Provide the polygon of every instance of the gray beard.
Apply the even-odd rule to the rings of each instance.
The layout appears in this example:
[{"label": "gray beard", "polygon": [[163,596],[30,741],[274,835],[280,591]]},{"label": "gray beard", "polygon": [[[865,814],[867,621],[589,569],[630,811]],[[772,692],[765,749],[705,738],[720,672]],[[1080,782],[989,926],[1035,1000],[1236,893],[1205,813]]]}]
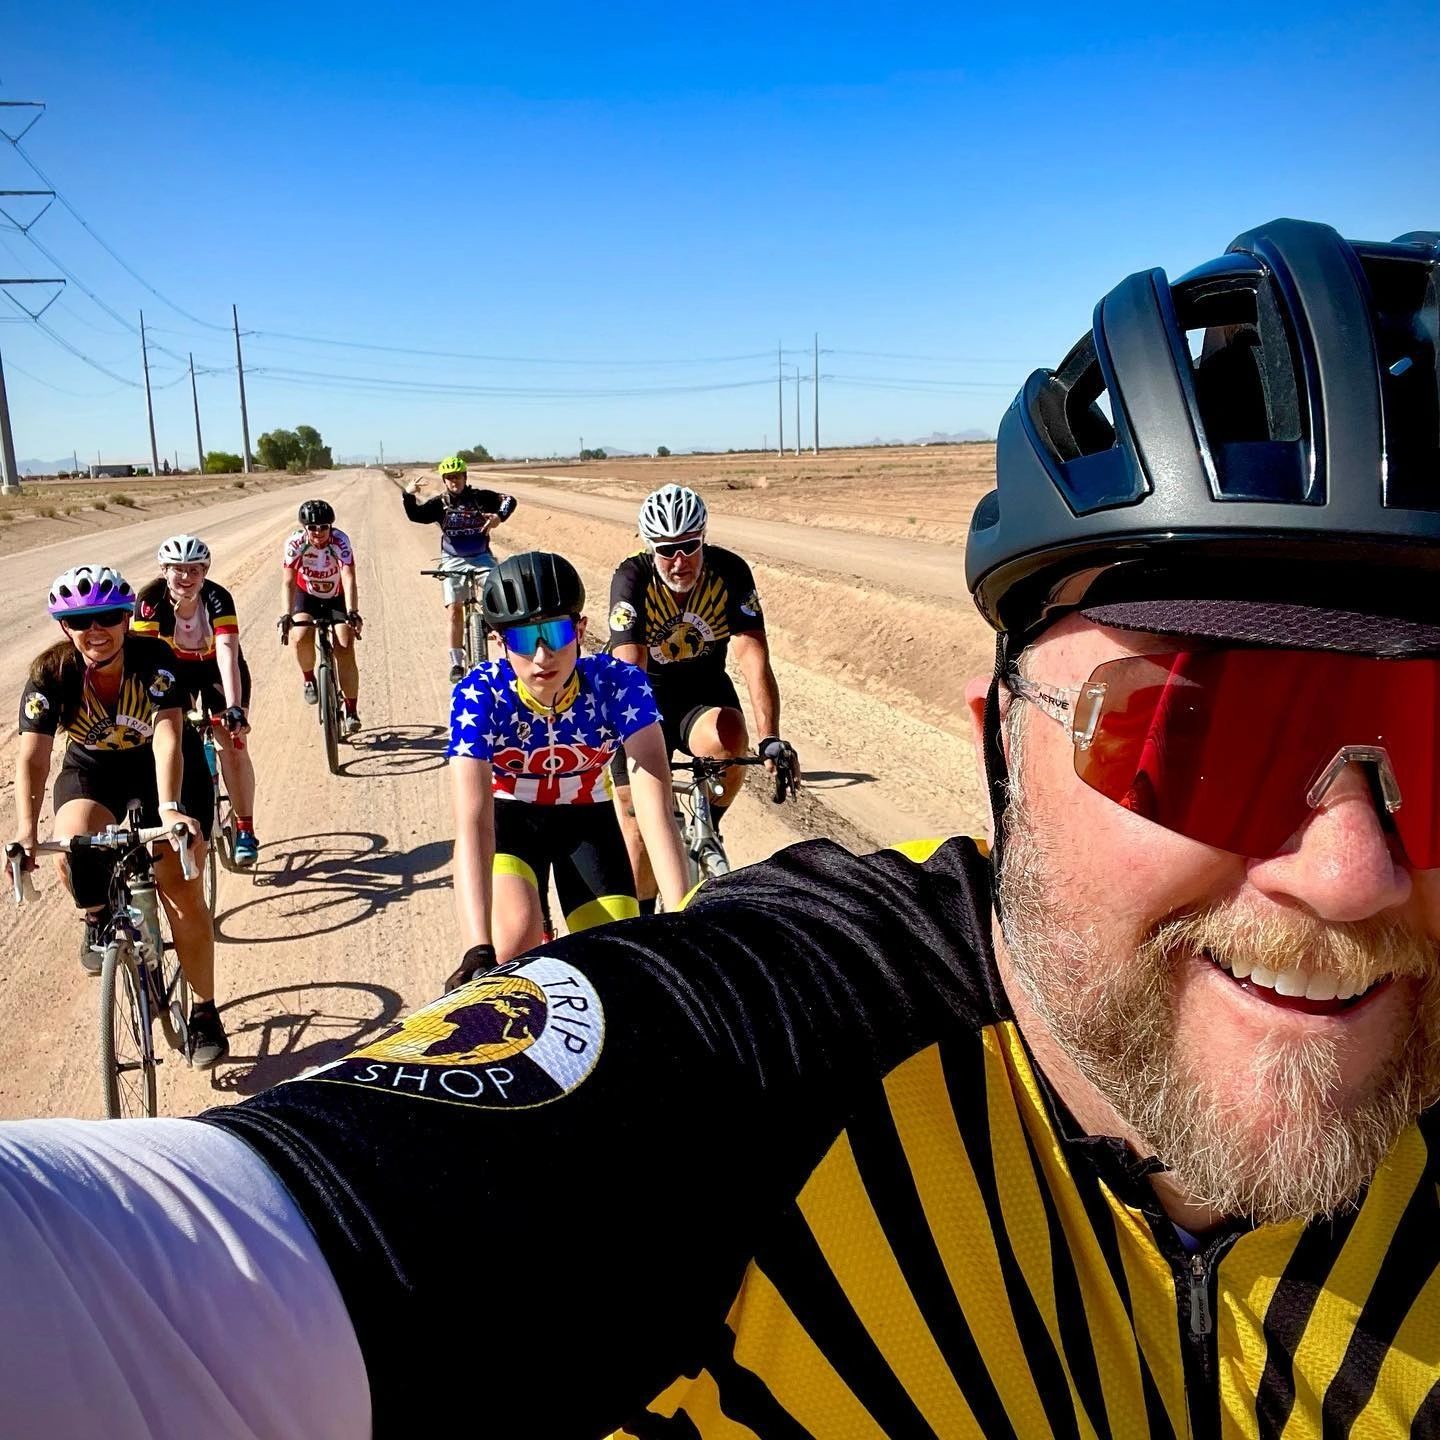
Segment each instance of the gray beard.
[{"label": "gray beard", "polygon": [[[1012,969],[1029,1003],[1082,1074],[1160,1159],[1189,1198],[1219,1213],[1266,1223],[1308,1218],[1353,1206],[1404,1129],[1440,1094],[1440,946],[1391,919],[1334,925],[1297,914],[1272,926],[1225,904],[1157,923],[1126,957],[1125,939],[1077,925],[1073,909],[1057,902],[1052,880],[1057,870],[1013,776],[999,890],[1003,935]],[[1325,957],[1328,969],[1359,978],[1387,973],[1417,976],[1421,990],[1407,1034],[1394,1057],[1357,1098],[1341,1096],[1339,1058],[1332,1043],[1318,1036],[1311,1042],[1275,1039],[1256,1048],[1248,1062],[1253,1095],[1241,1102],[1219,1098],[1177,1038],[1173,1001],[1175,968],[1199,950],[1278,959],[1299,949]]]}]

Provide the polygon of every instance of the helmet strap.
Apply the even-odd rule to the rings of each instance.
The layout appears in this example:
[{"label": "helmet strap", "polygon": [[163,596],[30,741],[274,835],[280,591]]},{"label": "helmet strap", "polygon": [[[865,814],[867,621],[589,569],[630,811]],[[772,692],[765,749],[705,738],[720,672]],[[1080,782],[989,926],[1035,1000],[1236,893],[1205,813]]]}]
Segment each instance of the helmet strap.
[{"label": "helmet strap", "polygon": [[982,743],[986,780],[994,828],[994,842],[991,850],[992,886],[992,902],[997,918],[1001,918],[999,887],[1010,785],[1000,720],[1000,685],[1008,663],[1008,636],[1002,632],[997,635],[995,668],[986,698],[982,728]]}]

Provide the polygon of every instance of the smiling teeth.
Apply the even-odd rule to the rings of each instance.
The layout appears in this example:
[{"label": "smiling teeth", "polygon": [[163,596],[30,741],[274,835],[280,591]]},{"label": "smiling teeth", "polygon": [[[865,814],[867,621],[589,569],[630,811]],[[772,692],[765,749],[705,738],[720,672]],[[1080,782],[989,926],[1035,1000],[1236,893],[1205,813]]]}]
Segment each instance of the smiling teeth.
[{"label": "smiling teeth", "polygon": [[1272,989],[1280,996],[1320,1001],[1353,999],[1370,987],[1360,987],[1350,982],[1340,982],[1332,975],[1298,969],[1275,971],[1263,965],[1252,965],[1248,960],[1240,959],[1231,962],[1210,956],[1213,962],[1239,980],[1247,979],[1253,984]]}]

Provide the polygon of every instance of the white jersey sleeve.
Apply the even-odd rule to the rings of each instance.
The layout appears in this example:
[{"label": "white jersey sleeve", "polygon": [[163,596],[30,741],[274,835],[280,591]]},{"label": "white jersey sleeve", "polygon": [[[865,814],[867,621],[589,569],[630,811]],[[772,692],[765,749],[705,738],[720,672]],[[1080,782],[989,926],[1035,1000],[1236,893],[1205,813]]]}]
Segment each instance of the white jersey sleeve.
[{"label": "white jersey sleeve", "polygon": [[106,1436],[108,1440],[186,1440],[209,1434],[235,1440],[365,1440],[372,1430],[368,1382],[355,1333],[329,1268],[297,1207],[271,1171],[246,1144],[214,1126],[183,1120],[90,1121],[46,1120],[0,1123],[0,1431],[7,1436]]}]

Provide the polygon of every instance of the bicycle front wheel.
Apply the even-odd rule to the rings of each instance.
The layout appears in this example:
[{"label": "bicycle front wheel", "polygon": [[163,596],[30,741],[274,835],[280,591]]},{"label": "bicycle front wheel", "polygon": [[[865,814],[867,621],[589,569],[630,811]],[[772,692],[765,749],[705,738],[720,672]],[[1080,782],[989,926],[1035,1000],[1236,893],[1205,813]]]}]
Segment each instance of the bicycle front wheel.
[{"label": "bicycle front wheel", "polygon": [[317,668],[317,682],[321,725],[323,730],[327,763],[330,772],[336,775],[340,774],[339,757],[340,706],[338,691],[330,661],[326,658]]},{"label": "bicycle front wheel", "polygon": [[156,1066],[150,1040],[148,997],[136,967],[129,941],[113,941],[106,947],[102,961],[100,1007],[100,1053],[105,1110],[108,1118],[144,1118],[156,1115]]},{"label": "bicycle front wheel", "polygon": [[467,668],[472,669],[488,659],[486,636],[482,610],[478,603],[467,607],[465,636],[466,642]]},{"label": "bicycle front wheel", "polygon": [[158,973],[154,1007],[166,1040],[173,1049],[183,1054],[188,1048],[188,1023],[193,997],[173,941],[166,933],[169,929],[168,917],[161,907],[162,952],[158,959]]},{"label": "bicycle front wheel", "polygon": [[216,906],[218,890],[218,833],[208,845],[203,878],[203,890],[205,905],[212,918],[212,927],[215,927]]}]

